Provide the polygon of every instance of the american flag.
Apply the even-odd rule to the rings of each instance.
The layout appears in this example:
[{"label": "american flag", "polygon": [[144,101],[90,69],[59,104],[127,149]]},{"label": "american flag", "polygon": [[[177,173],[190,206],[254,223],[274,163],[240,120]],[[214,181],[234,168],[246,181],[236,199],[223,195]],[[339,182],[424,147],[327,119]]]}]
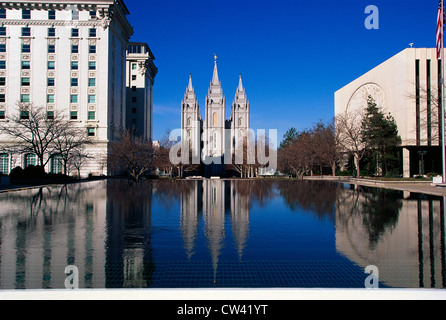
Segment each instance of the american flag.
[{"label": "american flag", "polygon": [[437,55],[437,59],[440,58],[441,53],[442,41],[443,34],[444,28],[445,16],[444,9],[442,4],[443,0],[440,0],[439,3],[437,21],[436,40]]}]

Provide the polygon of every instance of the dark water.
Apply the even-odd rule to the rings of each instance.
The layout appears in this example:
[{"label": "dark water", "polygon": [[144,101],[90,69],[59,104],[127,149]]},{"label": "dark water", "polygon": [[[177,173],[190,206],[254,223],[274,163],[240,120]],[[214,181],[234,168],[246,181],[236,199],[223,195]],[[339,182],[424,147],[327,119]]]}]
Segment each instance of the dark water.
[{"label": "dark water", "polygon": [[222,181],[218,180],[192,181],[155,181],[136,184],[120,180],[110,180],[0,194],[0,289],[18,289],[65,288],[65,267],[72,265],[79,270],[79,288],[304,288],[364,288],[366,277],[365,268],[373,264],[379,271],[380,287],[419,288],[444,288],[446,283],[444,202],[443,198],[324,182],[296,181]]}]

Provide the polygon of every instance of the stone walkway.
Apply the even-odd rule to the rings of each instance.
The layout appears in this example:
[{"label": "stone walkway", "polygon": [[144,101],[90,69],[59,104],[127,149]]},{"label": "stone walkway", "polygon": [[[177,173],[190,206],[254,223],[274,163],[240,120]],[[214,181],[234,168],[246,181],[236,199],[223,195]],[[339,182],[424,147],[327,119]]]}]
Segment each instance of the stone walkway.
[{"label": "stone walkway", "polygon": [[432,182],[418,181],[385,181],[366,179],[361,179],[345,177],[337,177],[321,176],[319,177],[305,177],[304,180],[316,180],[333,181],[365,186],[388,189],[404,191],[415,193],[421,193],[438,196],[446,196],[446,187],[434,186]]}]

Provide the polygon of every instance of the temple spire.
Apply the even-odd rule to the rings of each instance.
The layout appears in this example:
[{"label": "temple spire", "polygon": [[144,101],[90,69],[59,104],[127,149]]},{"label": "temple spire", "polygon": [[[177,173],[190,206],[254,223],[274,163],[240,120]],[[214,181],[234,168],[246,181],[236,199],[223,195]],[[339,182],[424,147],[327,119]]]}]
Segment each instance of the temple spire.
[{"label": "temple spire", "polygon": [[214,66],[214,70],[212,82],[212,85],[220,85],[218,74],[217,63],[217,57],[214,53],[214,61],[215,59]]},{"label": "temple spire", "polygon": [[241,73],[239,77],[239,82],[238,91],[243,91],[242,77]]},{"label": "temple spire", "polygon": [[192,83],[192,78],[191,73],[189,77],[188,91],[194,91]]}]

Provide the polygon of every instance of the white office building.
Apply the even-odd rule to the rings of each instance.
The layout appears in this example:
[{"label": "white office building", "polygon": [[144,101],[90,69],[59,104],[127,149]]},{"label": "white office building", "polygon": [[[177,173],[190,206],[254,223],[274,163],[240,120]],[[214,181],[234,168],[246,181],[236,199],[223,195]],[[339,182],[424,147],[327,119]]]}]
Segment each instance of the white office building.
[{"label": "white office building", "polygon": [[[109,143],[119,137],[120,129],[126,128],[131,119],[127,120],[127,85],[134,85],[127,81],[127,49],[133,30],[127,18],[129,11],[122,0],[54,1],[20,1],[0,2],[0,121],[0,125],[7,125],[6,121],[9,115],[18,111],[17,103],[31,103],[36,106],[45,106],[49,117],[56,112],[63,112],[75,126],[84,128],[94,143],[86,150],[93,157],[82,170],[82,175],[99,175],[108,173],[106,161]],[[8,174],[12,168],[19,166],[23,168],[29,165],[37,164],[35,155],[9,154],[0,150],[0,172]],[[61,173],[59,161],[50,160],[45,172]],[[0,139],[0,147],[8,143],[8,137],[2,135]],[[146,93],[151,104],[152,94],[151,85]],[[147,126],[151,126],[152,120],[150,115],[150,119],[143,118]],[[145,128],[143,133],[151,137],[151,129]],[[154,55],[145,52],[147,61]]]},{"label": "white office building", "polygon": [[380,108],[386,113],[390,113],[397,123],[399,134],[402,138],[401,167],[402,174],[407,177],[430,172],[441,173],[442,169],[441,160],[441,113],[439,85],[441,77],[441,60],[437,59],[435,48],[407,48],[340,89],[335,94],[335,116],[357,109],[366,108],[368,95],[372,96]]},{"label": "white office building", "polygon": [[153,61],[155,58],[147,43],[140,43],[132,42],[128,44],[127,57],[126,77],[127,97],[127,127],[137,135],[149,140],[153,140],[153,89],[155,78],[158,70]]}]

